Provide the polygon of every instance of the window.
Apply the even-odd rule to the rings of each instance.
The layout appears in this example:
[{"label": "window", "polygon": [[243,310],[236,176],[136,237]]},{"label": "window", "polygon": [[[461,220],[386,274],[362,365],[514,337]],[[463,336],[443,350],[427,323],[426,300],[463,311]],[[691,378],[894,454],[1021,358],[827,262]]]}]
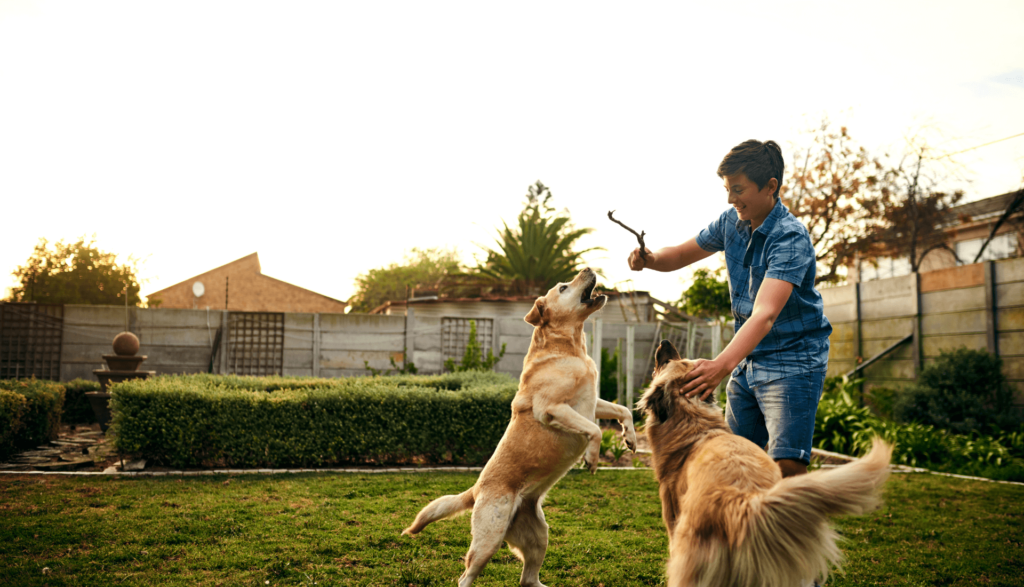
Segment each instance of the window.
[{"label": "window", "polygon": [[[1016,232],[1010,232],[995,236],[988,244],[978,262],[1008,258],[1016,255],[1018,241]],[[985,240],[984,237],[957,242],[955,246],[956,253],[961,265],[973,263]]]},{"label": "window", "polygon": [[884,257],[877,258],[877,267],[874,263],[863,261],[860,262],[860,281],[868,281],[892,278],[907,275],[911,273],[911,265],[909,259],[905,257],[894,258]]}]

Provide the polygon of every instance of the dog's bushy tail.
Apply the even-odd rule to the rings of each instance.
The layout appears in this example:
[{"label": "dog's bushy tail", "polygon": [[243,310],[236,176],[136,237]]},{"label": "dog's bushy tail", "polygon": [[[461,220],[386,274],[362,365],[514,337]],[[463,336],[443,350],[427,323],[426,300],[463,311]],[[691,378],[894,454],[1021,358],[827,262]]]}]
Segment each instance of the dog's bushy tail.
[{"label": "dog's bushy tail", "polygon": [[[876,437],[871,451],[860,460],[836,468],[783,479],[766,493],[754,494],[728,488],[707,511],[703,529],[707,536],[729,536],[731,548],[714,548],[714,541],[697,540],[690,543],[701,545],[688,555],[673,556],[669,572],[670,586],[676,577],[704,586],[724,585],[780,587],[800,585],[802,581],[817,578],[826,579],[830,565],[838,565],[842,557],[836,542],[837,536],[829,525],[829,517],[837,515],[866,513],[879,507],[881,489],[888,476],[892,447]],[[700,533],[703,525],[697,524],[696,533]]]},{"label": "dog's bushy tail", "polygon": [[411,525],[401,533],[405,535],[416,535],[426,526],[432,522],[453,517],[473,507],[475,502],[474,487],[460,494],[446,495],[431,502],[421,510]]}]

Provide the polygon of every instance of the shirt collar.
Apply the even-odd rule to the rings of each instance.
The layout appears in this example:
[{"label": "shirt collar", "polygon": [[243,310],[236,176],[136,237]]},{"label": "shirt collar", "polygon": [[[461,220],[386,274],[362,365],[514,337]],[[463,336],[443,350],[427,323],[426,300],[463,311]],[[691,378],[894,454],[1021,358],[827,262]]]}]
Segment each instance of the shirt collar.
[{"label": "shirt collar", "polygon": [[[784,216],[788,210],[782,203],[781,197],[776,196],[776,202],[766,219],[758,228],[755,232],[759,232],[765,235],[770,234],[778,220]],[[736,224],[736,228],[739,233],[749,235],[751,222],[748,220],[737,220]]]}]

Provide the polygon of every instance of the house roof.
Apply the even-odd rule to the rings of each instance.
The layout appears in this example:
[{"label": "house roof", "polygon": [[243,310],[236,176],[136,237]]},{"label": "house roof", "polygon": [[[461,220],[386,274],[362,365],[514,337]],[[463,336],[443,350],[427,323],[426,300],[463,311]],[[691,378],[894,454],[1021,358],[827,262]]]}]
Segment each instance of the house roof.
[{"label": "house roof", "polygon": [[1019,192],[1015,191],[999,195],[970,202],[953,207],[948,210],[957,223],[960,218],[966,216],[971,218],[968,222],[975,222],[990,219],[996,219],[1003,214]]},{"label": "house roof", "polygon": [[339,300],[276,278],[262,274],[258,253],[256,252],[204,272],[154,292],[146,296],[150,298],[158,298],[160,294],[185,284],[189,284],[195,281],[199,281],[212,274],[219,273],[225,270],[245,271],[257,274],[262,278],[276,282],[334,302],[347,305],[346,301]]}]

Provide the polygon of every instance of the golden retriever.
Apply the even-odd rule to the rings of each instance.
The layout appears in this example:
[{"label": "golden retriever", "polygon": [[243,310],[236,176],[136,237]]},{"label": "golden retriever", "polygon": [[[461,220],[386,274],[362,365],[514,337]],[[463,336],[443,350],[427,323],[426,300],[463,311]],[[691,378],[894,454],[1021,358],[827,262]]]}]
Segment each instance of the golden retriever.
[{"label": "golden retriever", "polygon": [[592,296],[597,280],[593,271],[584,268],[571,283],[557,285],[537,300],[524,320],[535,327],[525,360],[518,391],[513,400],[511,420],[495,451],[473,486],[461,494],[444,496],[429,503],[402,534],[415,535],[431,522],[451,517],[472,507],[472,542],[465,559],[465,571],[459,579],[459,587],[466,587],[472,583],[504,541],[524,564],[520,586],[540,587],[539,573],[548,545],[548,529],[541,507],[546,493],[582,457],[592,473],[597,469],[602,433],[594,418],[617,419],[621,424],[624,441],[631,450],[635,448],[635,433],[630,409],[598,399],[597,367],[587,353],[583,329],[586,318],[606,305],[606,296]]},{"label": "golden retriever", "polygon": [[838,468],[783,478],[779,467],[760,446],[731,433],[718,406],[681,395],[684,377],[693,367],[693,362],[681,358],[669,341],[662,341],[657,351],[654,379],[637,404],[644,413],[668,536],[670,556],[667,570],[668,586],[735,587],[796,587],[817,578],[826,578],[830,563],[836,565],[841,557],[834,532],[829,526],[829,515],[866,513],[878,507],[881,488],[887,477],[892,448],[876,438],[871,452],[861,459]]}]

